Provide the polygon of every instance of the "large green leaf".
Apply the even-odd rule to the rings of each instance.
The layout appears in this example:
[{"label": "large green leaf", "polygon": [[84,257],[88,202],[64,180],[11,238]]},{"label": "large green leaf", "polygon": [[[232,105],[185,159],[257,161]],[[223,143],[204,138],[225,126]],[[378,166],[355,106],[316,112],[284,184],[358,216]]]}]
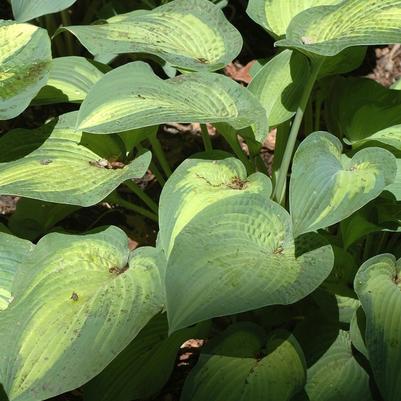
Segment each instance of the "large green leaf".
[{"label": "large green leaf", "polygon": [[394,181],[397,169],[395,157],[387,150],[374,147],[363,149],[357,153],[350,159],[343,155],[341,142],[331,134],[324,132],[315,132],[308,136],[301,144],[295,153],[290,184],[290,208],[296,235],[326,227],[336,223],[349,216],[370,201],[376,198],[384,189],[388,185]]},{"label": "large green leaf", "polygon": [[47,84],[38,94],[33,101],[34,104],[46,104],[66,102],[79,103],[83,101],[90,90],[93,86],[104,74],[86,59],[82,57],[71,56],[53,59],[51,66],[49,78]]},{"label": "large green leaf", "polygon": [[159,211],[160,225],[159,241],[167,256],[170,254],[175,238],[190,221],[207,207],[218,201],[232,197],[240,196],[244,193],[259,193],[268,198],[272,190],[270,179],[262,173],[255,173],[248,177],[244,165],[237,159],[231,158],[220,160],[212,161],[197,159],[187,159],[176,169],[165,185],[161,194]]},{"label": "large green leaf", "polygon": [[400,336],[401,328],[401,260],[396,261],[395,256],[388,254],[383,254],[370,259],[362,265],[355,278],[355,289],[361,301],[366,317],[366,324],[365,341],[370,363],[377,383],[383,398],[387,401],[398,401],[401,391],[401,340]]},{"label": "large green leaf", "polygon": [[288,26],[294,17],[301,12],[312,7],[323,5],[329,5],[338,3],[342,0],[260,0],[249,0],[247,10],[248,15],[256,22],[267,30],[275,37],[280,37],[285,35]]},{"label": "large green leaf", "polygon": [[52,202],[85,206],[89,206],[100,202],[122,182],[131,178],[138,178],[144,175],[150,163],[151,153],[147,152],[122,168],[110,168],[105,157],[109,160],[115,160],[121,151],[110,136],[96,137],[98,147],[106,147],[108,154],[100,156],[101,152],[91,150],[90,145],[94,136],[74,130],[77,113],[73,112],[61,116],[57,122],[52,122],[34,131],[21,129],[13,130],[0,139],[0,190],[0,194],[17,195]]},{"label": "large green leaf", "polygon": [[166,277],[167,309],[170,327],[172,331],[209,318],[236,313],[276,304],[289,304],[300,300],[317,288],[329,274],[333,266],[333,254],[330,246],[314,232],[300,237],[294,241],[290,216],[284,208],[268,199],[265,194],[244,192],[240,195],[229,197],[215,202],[198,213],[181,231],[175,238],[173,247],[169,256]]},{"label": "large green leaf", "polygon": [[[369,376],[363,368],[354,357],[352,352],[350,336],[348,332],[340,330],[336,339],[323,355],[307,370],[307,381],[305,389],[309,401],[341,401],[345,400],[350,401],[372,401],[369,384]],[[314,341],[319,341],[318,337],[313,336]]]},{"label": "large green leaf", "polygon": [[187,340],[193,338],[202,338],[207,334],[210,324],[204,323],[178,331],[169,337],[167,319],[165,314],[159,314],[150,321],[124,351],[117,356],[110,365],[84,387],[84,401],[127,401],[148,398],[157,393],[165,385],[173,370],[180,346]]},{"label": "large green leaf", "polygon": [[269,61],[255,76],[248,87],[251,92],[256,96],[264,107],[266,111],[270,126],[276,126],[288,120],[295,114],[303,92],[305,81],[310,73],[308,60],[304,55],[287,50],[285,50]]},{"label": "large green leaf", "polygon": [[198,73],[186,74],[166,80],[161,79],[153,73],[148,64],[141,62],[133,62],[117,68],[105,75],[92,89],[82,104],[79,114],[77,124],[79,128],[92,133],[102,133],[121,132],[137,128],[171,122],[226,122],[238,130],[255,124],[255,136],[258,141],[262,141],[267,135],[267,124],[265,110],[250,92],[229,78],[215,73]]},{"label": "large green leaf", "polygon": [[306,379],[305,364],[303,353],[296,339],[288,332],[279,330],[272,332],[268,338],[263,329],[253,323],[243,322],[231,326],[218,337],[212,340],[204,349],[197,364],[186,380],[180,401],[203,401],[211,398],[214,401],[290,401],[295,394],[301,391]]},{"label": "large green leaf", "polygon": [[81,43],[94,55],[128,53],[149,53],[159,57],[174,66],[190,70],[217,70],[222,68],[236,57],[242,48],[242,39],[240,33],[228,22],[220,8],[207,0],[175,0],[150,11],[141,10],[115,16],[109,19],[103,24],[87,26],[71,26],[64,28],[76,36]]},{"label": "large green leaf", "polygon": [[0,120],[4,120],[14,118],[27,108],[32,99],[47,82],[50,67],[51,57],[50,39],[46,30],[27,24],[4,20],[0,20]]},{"label": "large green leaf", "polygon": [[25,22],[44,15],[53,13],[61,11],[69,7],[74,4],[76,0],[34,0],[36,1],[28,0],[11,0],[11,3],[14,16],[17,21]]},{"label": "large green leaf", "polygon": [[0,315],[0,379],[11,401],[40,401],[78,387],[92,378],[108,365],[132,340],[151,318],[161,310],[164,300],[162,278],[164,274],[164,260],[160,253],[153,248],[140,248],[133,252],[128,251],[128,237],[119,228],[111,227],[101,232],[80,236],[71,236],[63,234],[50,234],[40,240],[34,249],[24,261],[15,279],[14,300]]},{"label": "large green leaf", "polygon": [[399,43],[399,31],[401,27],[401,0],[343,0],[337,4],[310,8],[295,16],[290,23],[286,31],[286,38],[275,43],[279,46],[291,47],[307,53],[311,53],[323,56],[333,56],[345,49],[354,46]]},{"label": "large green leaf", "polygon": [[0,233],[0,311],[6,309],[13,298],[12,285],[13,287],[14,278],[17,272],[17,268],[21,265],[24,259],[33,248],[33,244],[30,242],[5,233]]}]

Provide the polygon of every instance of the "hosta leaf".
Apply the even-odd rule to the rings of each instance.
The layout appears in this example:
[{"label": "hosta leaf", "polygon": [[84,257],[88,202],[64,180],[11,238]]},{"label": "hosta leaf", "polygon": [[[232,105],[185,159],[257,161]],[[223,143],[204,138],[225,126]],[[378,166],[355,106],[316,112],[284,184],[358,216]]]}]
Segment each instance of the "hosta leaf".
[{"label": "hosta leaf", "polygon": [[264,107],[268,118],[270,126],[276,126],[290,119],[295,113],[301,98],[303,92],[305,81],[309,73],[309,64],[308,60],[304,55],[287,50],[285,50],[269,61],[256,75],[251,82],[248,88],[259,100]]},{"label": "hosta leaf", "polygon": [[401,288],[400,284],[401,270],[401,260],[396,261],[395,256],[388,254],[383,254],[370,259],[362,265],[355,278],[355,288],[366,316],[366,324],[365,341],[370,363],[376,381],[384,399],[388,401],[397,401],[401,392],[401,341],[400,337],[401,327]]},{"label": "hosta leaf", "polygon": [[386,88],[372,80],[364,78],[337,78],[332,85],[332,89],[327,102],[328,112],[328,124],[331,131],[341,137],[346,137],[345,141],[350,144],[355,148],[370,142],[381,143],[394,147],[396,149],[401,150],[401,135],[400,131],[401,117],[401,92]]},{"label": "hosta leaf", "polygon": [[34,0],[36,1],[28,0],[11,0],[11,3],[15,19],[22,22],[31,20],[40,16],[57,12],[61,11],[69,7],[74,4],[76,0]]},{"label": "hosta leaf", "polygon": [[153,73],[148,64],[141,62],[133,62],[117,68],[105,75],[92,89],[82,104],[79,114],[77,124],[79,128],[92,133],[102,133],[121,132],[133,129],[170,122],[226,122],[238,130],[255,124],[255,138],[260,141],[264,139],[267,134],[267,125],[265,111],[254,96],[247,90],[229,78],[219,74],[211,73],[197,73],[187,74],[166,80],[161,79]]},{"label": "hosta leaf", "polygon": [[331,134],[324,132],[315,132],[307,137],[301,144],[295,153],[290,184],[290,208],[296,235],[326,227],[336,223],[349,216],[370,201],[376,198],[384,189],[388,185],[394,181],[397,169],[395,157],[391,153],[384,149],[374,147],[363,149],[354,155],[352,159],[348,159],[342,152],[342,146],[339,140]]},{"label": "hosta leaf", "polygon": [[[34,131],[19,129],[10,132],[0,139],[0,170],[0,194],[17,195],[50,202],[87,206],[100,202],[122,182],[131,178],[138,178],[144,175],[150,162],[151,156],[150,152],[143,154],[122,168],[106,168],[104,165],[107,161],[84,144],[92,141],[87,134],[74,130],[76,118],[76,112],[62,115],[57,122],[52,122]],[[120,150],[113,142],[111,138],[104,135],[105,143],[109,149],[108,159],[114,161]],[[98,143],[104,137],[97,137]]]},{"label": "hosta leaf", "polygon": [[86,59],[82,57],[71,56],[53,59],[47,84],[38,94],[33,101],[34,104],[46,104],[66,102],[78,103],[83,101],[90,90],[93,86],[104,74]]},{"label": "hosta leaf", "polygon": [[110,227],[101,232],[80,236],[71,236],[63,234],[50,234],[40,240],[23,264],[15,280],[14,291],[15,298],[6,311],[0,313],[0,379],[11,401],[39,401],[76,388],[89,380],[106,367],[117,354],[123,350],[152,317],[160,311],[164,302],[162,279],[165,261],[155,248],[141,248],[131,254],[128,248],[128,237],[117,227]]},{"label": "hosta leaf", "polygon": [[340,401],[344,400],[351,401],[372,400],[369,385],[369,377],[367,373],[354,357],[352,352],[349,332],[340,330],[337,338],[327,350],[307,371],[307,382],[305,387],[305,391],[310,401]]},{"label": "hosta leaf", "polygon": [[26,109],[32,99],[47,82],[50,67],[51,57],[50,39],[46,30],[34,26],[29,24],[19,23],[12,21],[0,20],[0,120],[4,120],[14,118]]},{"label": "hosta leaf", "polygon": [[196,159],[187,159],[176,169],[165,185],[161,194],[159,211],[160,221],[159,241],[166,254],[169,255],[175,238],[190,221],[207,207],[220,200],[242,195],[244,193],[261,193],[267,198],[271,193],[271,182],[263,173],[255,173],[248,177],[244,165],[237,159],[231,158],[220,160],[212,161]]},{"label": "hosta leaf", "polygon": [[238,55],[242,46],[242,39],[240,33],[228,22],[220,8],[206,0],[176,0],[149,11],[141,10],[115,16],[107,20],[105,24],[86,26],[71,26],[64,28],[76,36],[79,40],[93,55],[127,53],[149,53],[159,57],[175,67],[196,71],[201,70],[217,70],[222,68]]},{"label": "hosta leaf", "polygon": [[343,0],[337,4],[310,8],[294,17],[287,28],[286,38],[275,43],[279,46],[291,47],[305,52],[325,56],[333,56],[345,49],[354,46],[399,43],[399,31],[401,27],[401,0]]},{"label": "hosta leaf", "polygon": [[84,387],[84,401],[127,401],[148,398],[159,392],[169,378],[174,366],[180,346],[187,340],[193,338],[203,338],[206,334],[210,325],[205,323],[178,331],[169,337],[167,319],[165,314],[159,314],[152,319],[142,330],[134,340],[114,359],[110,365]]},{"label": "hosta leaf", "polygon": [[243,322],[231,326],[218,337],[211,341],[202,353],[198,362],[186,380],[180,401],[203,401],[213,396],[213,401],[263,401],[267,400],[282,401],[290,401],[295,394],[302,390],[306,378],[304,357],[301,349],[295,338],[288,332],[282,330],[274,331],[268,338],[262,328],[252,323]]},{"label": "hosta leaf", "polygon": [[275,37],[279,37],[285,35],[288,26],[294,17],[301,12],[312,7],[323,5],[329,5],[338,3],[342,0],[294,0],[290,1],[286,0],[249,0],[247,11],[248,15],[256,22],[267,30]]},{"label": "hosta leaf", "polygon": [[397,165],[397,173],[394,182],[385,188],[385,189],[393,195],[397,201],[401,201],[401,158],[397,158],[399,159],[396,159]]},{"label": "hosta leaf", "polygon": [[301,237],[294,242],[290,217],[285,209],[268,199],[265,194],[243,192],[243,194],[226,198],[215,202],[198,213],[181,231],[175,239],[173,248],[169,256],[166,278],[167,307],[170,329],[172,331],[209,318],[236,313],[276,304],[289,304],[298,301],[316,289],[329,274],[333,266],[333,254],[330,246],[317,235],[313,233]]},{"label": "hosta leaf", "polygon": [[50,203],[27,198],[20,198],[17,203],[15,212],[9,217],[8,224],[12,232],[19,237],[31,240],[32,241],[36,239],[41,235],[45,234],[59,222],[80,208],[77,206],[60,204],[56,203]]},{"label": "hosta leaf", "polygon": [[5,233],[0,233],[0,312],[8,307],[13,298],[12,285],[13,287],[14,278],[17,272],[17,268],[21,265],[24,259],[33,248],[33,244],[30,242]]}]

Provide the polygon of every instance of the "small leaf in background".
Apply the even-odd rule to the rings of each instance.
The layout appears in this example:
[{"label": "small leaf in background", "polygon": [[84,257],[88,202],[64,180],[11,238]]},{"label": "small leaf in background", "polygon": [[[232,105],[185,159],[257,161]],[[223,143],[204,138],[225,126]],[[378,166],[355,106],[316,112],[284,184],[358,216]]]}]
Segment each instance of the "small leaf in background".
[{"label": "small leaf in background", "polygon": [[142,330],[134,340],[97,376],[84,386],[84,401],[127,401],[148,398],[159,392],[166,383],[173,370],[179,348],[185,341],[195,338],[204,338],[210,327],[210,321],[198,325],[180,330],[169,337],[167,319],[165,314],[159,314],[154,317]]},{"label": "small leaf in background", "polygon": [[49,79],[46,86],[41,89],[41,90],[33,100],[33,104],[38,105],[68,102],[75,103],[79,103],[83,101],[90,90],[94,85],[104,74],[84,57],[68,56],[53,59],[51,65]]},{"label": "small leaf in background", "polygon": [[335,56],[343,50],[350,47],[357,46],[391,44],[399,42],[399,31],[401,27],[401,0],[345,0],[334,2],[337,4],[310,8],[295,16],[291,21],[286,31],[286,38],[275,42],[277,46],[290,47],[311,54],[323,56]]},{"label": "small leaf in background", "polygon": [[[126,165],[113,167],[113,163],[121,152],[119,145],[109,136],[96,137],[97,144],[93,144],[88,135],[74,129],[77,113],[73,112],[61,116],[57,122],[51,122],[36,130],[17,129],[9,132],[0,139],[0,194],[22,196],[45,201],[82,206],[90,206],[101,201],[124,181],[133,178],[140,178],[145,174],[150,162],[151,156],[150,152],[145,153]],[[100,150],[106,147],[108,152],[107,160]],[[91,149],[96,146],[96,153]]]},{"label": "small leaf in background", "polygon": [[4,233],[0,233],[0,313],[7,308],[9,304],[13,299],[13,293],[12,288],[14,284],[14,280],[17,270],[22,263],[24,259],[32,250],[34,246],[31,242],[17,238],[9,234]]},{"label": "small leaf in background", "polygon": [[8,224],[13,234],[19,237],[33,241],[42,235],[48,232],[60,221],[80,208],[77,206],[45,202],[27,198],[20,198],[17,203],[15,212],[9,217]]},{"label": "small leaf in background", "polygon": [[247,14],[256,22],[268,31],[273,37],[277,38],[285,35],[288,26],[294,17],[301,12],[316,6],[336,4],[340,2],[341,0],[271,0],[249,0],[247,10]]},{"label": "small leaf in background", "polygon": [[124,232],[114,226],[96,233],[79,236],[52,233],[42,238],[20,267],[14,282],[14,299],[7,309],[0,313],[0,335],[2,340],[0,344],[0,378],[10,400],[23,401],[43,400],[79,387],[99,373],[127,346],[152,317],[161,311],[164,303],[163,279],[165,266],[163,256],[152,247],[140,248],[133,252],[128,250],[128,239]]},{"label": "small leaf in background", "polygon": [[378,196],[386,187],[394,181],[397,169],[395,157],[387,150],[375,147],[363,149],[357,153],[349,160],[342,152],[342,146],[339,140],[331,134],[324,132],[315,132],[308,136],[301,144],[295,153],[290,184],[290,209],[296,235],[330,226],[344,219]]},{"label": "small leaf in background", "polygon": [[187,159],[176,169],[164,187],[161,195],[159,212],[160,220],[160,243],[167,255],[169,255],[173,246],[175,238],[184,227],[198,214],[207,207],[220,200],[242,195],[244,193],[259,193],[268,198],[272,190],[270,179],[260,172],[248,176],[242,163],[236,159],[231,157],[221,160],[214,161],[195,159]]},{"label": "small leaf in background", "polygon": [[267,399],[277,401],[290,401],[294,395],[301,391],[306,380],[305,363],[302,350],[294,336],[290,333],[283,330],[273,331],[268,337],[261,327],[253,323],[241,322],[231,326],[207,344],[203,350],[197,364],[186,379],[180,401],[203,401],[213,396],[213,401],[263,401]]},{"label": "small leaf in background", "polygon": [[267,134],[266,112],[255,97],[246,89],[227,77],[214,73],[194,73],[182,75],[171,79],[163,80],[153,73],[149,65],[142,62],[133,62],[117,68],[105,75],[92,89],[82,104],[79,112],[77,124],[78,128],[93,133],[108,133],[121,132],[133,129],[170,122],[190,123],[225,122],[237,129],[254,126],[254,133],[256,140],[263,141]]},{"label": "small leaf in background", "polygon": [[290,216],[284,208],[268,199],[265,194],[244,192],[240,195],[229,197],[215,202],[198,213],[181,231],[175,239],[173,248],[169,256],[166,278],[167,308],[170,330],[174,331],[180,328],[209,318],[242,312],[270,305],[291,304],[305,297],[318,287],[329,274],[333,266],[334,259],[331,247],[319,235],[312,233],[300,237],[294,241]]},{"label": "small leaf in background", "polygon": [[303,92],[305,82],[310,73],[308,60],[304,55],[286,50],[274,57],[266,64],[258,72],[251,82],[248,88],[258,99],[265,109],[269,124],[272,128],[288,120],[295,114]]},{"label": "small leaf in background", "polygon": [[370,363],[374,376],[383,398],[387,401],[398,401],[401,391],[401,340],[400,336],[401,330],[401,260],[396,261],[395,256],[388,254],[382,254],[374,257],[366,261],[360,268],[355,278],[355,290],[362,304],[366,317],[365,341]]},{"label": "small leaf in background", "polygon": [[401,92],[396,90],[388,89],[384,87],[372,80],[364,78],[336,78],[332,84],[332,88],[326,103],[328,110],[327,114],[328,118],[328,125],[332,133],[342,138],[345,137],[349,144],[356,148],[369,142],[373,142],[377,145],[383,144],[391,146],[398,150],[401,150]]},{"label": "small leaf in background", "polygon": [[194,71],[207,70],[211,71],[220,69],[232,61],[239,53],[242,47],[242,36],[228,21],[219,7],[206,0],[175,0],[150,11],[140,10],[115,16],[109,19],[103,24],[84,26],[72,26],[61,28],[74,34],[83,45],[94,55],[128,53],[148,53],[159,57],[175,67]]},{"label": "small leaf in background", "polygon": [[46,30],[36,27],[32,25],[5,20],[0,20],[0,120],[6,120],[16,117],[26,109],[31,101],[46,83],[48,79],[51,59],[51,48],[50,39]]},{"label": "small leaf in background", "polygon": [[11,3],[14,16],[17,21],[23,22],[31,20],[40,16],[57,12],[61,11],[69,7],[77,1],[75,0],[34,0],[36,1],[28,0],[11,0]]}]

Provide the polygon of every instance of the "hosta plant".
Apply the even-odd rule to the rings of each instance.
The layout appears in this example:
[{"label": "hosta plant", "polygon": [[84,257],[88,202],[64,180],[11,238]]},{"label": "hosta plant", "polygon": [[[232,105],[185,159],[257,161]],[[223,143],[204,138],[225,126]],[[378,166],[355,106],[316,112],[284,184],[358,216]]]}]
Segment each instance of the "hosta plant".
[{"label": "hosta plant", "polygon": [[[246,11],[251,25],[265,30],[264,58],[252,64],[250,85],[242,85],[224,74],[224,67],[237,58],[245,44],[252,49],[253,41],[231,23],[226,1],[188,0],[127,2],[86,0],[12,0],[3,4],[9,15],[0,22],[0,195],[18,197],[16,209],[0,226],[0,394],[9,401],[41,401],[76,389],[84,401],[122,401],[154,399],[173,373],[178,349],[188,339],[203,339],[205,344],[177,396],[182,401],[374,401],[400,401],[401,391],[401,95],[398,84],[391,89],[353,72],[361,66],[372,47],[400,42],[401,0],[248,0]],[[159,139],[164,124],[200,124],[204,150],[172,158]],[[267,166],[261,157],[262,145],[275,133],[274,161]],[[130,238],[149,227],[158,233],[135,248]],[[154,186],[146,186],[145,174],[154,178]],[[232,2],[230,11],[241,12],[239,4]],[[118,209],[125,219],[112,218]]]}]

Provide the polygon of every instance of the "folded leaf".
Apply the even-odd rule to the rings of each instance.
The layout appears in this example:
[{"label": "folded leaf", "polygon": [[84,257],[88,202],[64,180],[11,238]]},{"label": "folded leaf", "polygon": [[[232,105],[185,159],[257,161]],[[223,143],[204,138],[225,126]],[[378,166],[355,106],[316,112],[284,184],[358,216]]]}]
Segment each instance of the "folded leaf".
[{"label": "folded leaf", "polygon": [[383,397],[387,401],[398,401],[401,390],[401,341],[400,337],[401,327],[401,288],[400,284],[401,270],[401,260],[396,261],[395,256],[388,254],[383,254],[370,259],[361,266],[355,278],[354,285],[366,316],[366,322],[365,341],[371,367],[377,384]]},{"label": "folded leaf", "polygon": [[[113,167],[113,162],[118,156],[121,151],[119,147],[110,136],[97,137],[96,153],[93,149],[91,136],[74,130],[77,113],[73,112],[61,116],[57,122],[52,122],[34,131],[21,129],[14,130],[8,133],[0,139],[0,186],[0,194],[22,196],[45,201],[84,206],[89,206],[100,202],[119,185],[130,178],[138,178],[144,175],[149,165],[151,157],[150,152],[146,152],[127,165]],[[100,150],[107,147],[108,154],[104,156]]]},{"label": "folded leaf", "polygon": [[32,99],[46,83],[48,79],[51,59],[50,39],[46,30],[27,24],[4,20],[0,20],[0,120],[10,119],[16,117],[26,109]]},{"label": "folded leaf", "polygon": [[40,16],[57,12],[61,11],[69,7],[77,1],[75,0],[34,0],[36,1],[28,0],[11,0],[11,3],[15,19],[22,22],[31,20]]},{"label": "folded leaf", "polygon": [[267,400],[282,401],[290,401],[295,394],[301,391],[306,379],[304,357],[301,349],[294,336],[283,330],[276,330],[267,337],[262,328],[252,323],[243,322],[231,326],[218,337],[212,340],[203,351],[197,364],[185,381],[181,401],[203,401],[213,396],[213,401],[263,401]]},{"label": "folded leaf", "polygon": [[295,153],[290,184],[290,208],[296,235],[330,226],[344,219],[378,196],[386,187],[394,181],[397,169],[395,157],[387,150],[374,147],[363,149],[354,155],[352,159],[348,159],[342,152],[342,146],[339,140],[331,134],[324,132],[315,132],[308,136],[301,144]]},{"label": "folded leaf", "polygon": [[229,197],[215,202],[198,213],[176,236],[172,250],[169,256],[166,277],[167,309],[170,329],[172,331],[209,318],[242,312],[270,305],[293,303],[305,297],[318,287],[329,274],[333,266],[333,253],[331,247],[318,235],[313,233],[301,237],[294,241],[290,216],[284,208],[268,199],[265,194],[244,192],[240,195]]},{"label": "folded leaf", "polygon": [[71,56],[53,59],[47,84],[38,94],[33,100],[33,104],[46,104],[68,102],[75,102],[79,103],[83,101],[90,90],[93,86],[104,74],[86,59],[82,57]]},{"label": "folded leaf", "polygon": [[82,104],[79,112],[77,124],[78,128],[93,133],[104,133],[121,132],[133,129],[170,122],[190,123],[195,122],[225,122],[237,129],[255,125],[255,136],[258,141],[262,141],[267,134],[267,124],[265,111],[254,96],[246,89],[229,78],[219,74],[211,73],[192,73],[165,80],[161,79],[153,73],[149,65],[142,62],[133,62],[117,68],[105,75],[92,89]]},{"label": "folded leaf", "polygon": [[249,0],[246,12],[252,19],[268,31],[275,37],[280,37],[285,35],[288,26],[294,17],[301,12],[310,8],[323,5],[329,5],[339,3],[341,0],[271,0]]},{"label": "folded leaf", "polygon": [[325,56],[333,56],[345,49],[353,46],[370,45],[390,44],[399,42],[399,31],[401,27],[401,0],[345,0],[333,5],[314,7],[304,11],[293,18],[286,31],[286,38],[279,41],[275,45],[294,48],[304,52]]},{"label": "folded leaf", "polygon": [[204,70],[217,70],[222,68],[234,59],[239,53],[242,47],[242,39],[240,33],[228,22],[220,8],[206,0],[175,0],[150,11],[141,10],[115,16],[109,19],[103,24],[84,26],[70,26],[62,29],[71,32],[94,55],[128,53],[148,53],[157,56],[171,64],[172,66],[195,71]]},{"label": "folded leaf", "polygon": [[11,401],[39,401],[79,387],[100,372],[126,347],[151,318],[161,310],[164,303],[162,279],[164,274],[163,257],[153,248],[141,248],[131,254],[128,248],[128,239],[124,232],[114,226],[103,231],[83,236],[71,236],[63,234],[50,234],[40,240],[34,249],[25,260],[15,279],[14,292],[15,298],[6,311],[0,312],[0,380]]},{"label": "folded leaf", "polygon": [[22,263],[24,259],[32,250],[34,246],[30,241],[24,240],[5,233],[0,233],[0,312],[6,309],[13,298],[13,293],[12,289],[16,273],[18,268]]},{"label": "folded leaf", "polygon": [[159,241],[166,254],[170,254],[175,238],[190,221],[207,207],[220,200],[241,195],[245,193],[263,194],[266,198],[270,196],[272,189],[270,179],[262,173],[255,173],[248,177],[244,166],[238,159],[232,158],[212,161],[196,159],[187,159],[176,169],[165,185],[161,194],[159,211],[160,221]]},{"label": "folded leaf", "polygon": [[270,60],[256,75],[251,82],[248,88],[258,99],[265,109],[270,126],[276,126],[288,120],[295,114],[303,92],[305,81],[310,73],[308,60],[304,55],[287,50],[285,50]]}]

